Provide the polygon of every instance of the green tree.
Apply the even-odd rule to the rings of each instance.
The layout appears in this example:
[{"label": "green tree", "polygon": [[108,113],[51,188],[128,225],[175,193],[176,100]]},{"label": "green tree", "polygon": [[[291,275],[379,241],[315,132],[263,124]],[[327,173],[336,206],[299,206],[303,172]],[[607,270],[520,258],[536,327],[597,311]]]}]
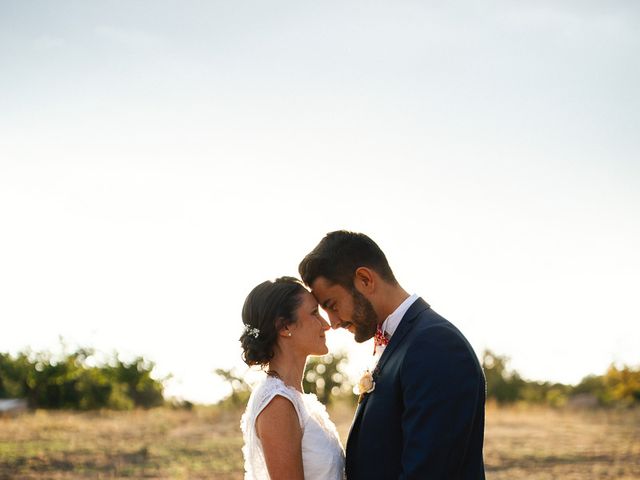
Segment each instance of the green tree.
[{"label": "green tree", "polygon": [[7,354],[0,354],[0,398],[26,398],[31,407],[46,408],[92,409],[105,408],[129,409],[135,407],[150,407],[160,405],[164,402],[163,393],[163,380],[157,380],[151,377],[154,364],[139,357],[131,363],[121,362],[116,355],[111,365],[93,366],[87,360],[95,354],[92,349],[81,348],[68,354],[63,343],[63,353],[55,358],[48,352],[39,352],[23,351],[14,356]]},{"label": "green tree", "polygon": [[484,350],[482,364],[484,370],[487,384],[487,396],[494,399],[499,403],[511,403],[521,398],[521,393],[526,384],[517,372],[508,370],[509,357],[504,356],[500,356],[489,350]]},{"label": "green tree", "polygon": [[352,385],[344,371],[344,368],[348,361],[348,355],[344,352],[339,352],[319,357],[312,357],[308,360],[303,378],[303,387],[305,392],[317,394],[316,395],[321,403],[330,404],[333,399],[340,397],[353,397],[352,389]]},{"label": "green tree", "polygon": [[603,399],[605,404],[626,407],[640,403],[640,368],[635,369],[626,365],[618,369],[615,365],[611,365],[604,376],[603,380],[604,386],[604,390]]},{"label": "green tree", "polygon": [[213,372],[228,383],[231,389],[229,396],[222,400],[220,403],[224,405],[229,405],[233,407],[245,406],[250,394],[250,387],[245,380],[232,369],[227,370],[225,369],[217,369]]},{"label": "green tree", "polygon": [[130,363],[122,362],[116,355],[115,362],[111,365],[104,368],[105,374],[113,383],[123,385],[127,396],[131,399],[135,406],[147,408],[162,405],[164,401],[163,394],[164,386],[162,381],[158,381],[152,378],[151,374],[155,366],[154,363],[146,360],[142,357],[137,357]]},{"label": "green tree", "polygon": [[584,394],[592,395],[600,405],[605,405],[605,389],[604,376],[600,375],[592,375],[585,376],[581,381],[581,382],[572,389],[571,394],[573,396]]}]

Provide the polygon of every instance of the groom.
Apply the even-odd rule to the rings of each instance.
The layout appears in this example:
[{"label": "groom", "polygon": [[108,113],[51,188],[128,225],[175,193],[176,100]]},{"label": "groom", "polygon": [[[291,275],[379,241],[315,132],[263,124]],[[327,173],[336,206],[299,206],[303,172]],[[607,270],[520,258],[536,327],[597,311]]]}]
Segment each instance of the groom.
[{"label": "groom", "polygon": [[346,474],[348,480],[381,479],[479,480],[485,478],[482,453],[484,425],[485,379],[473,349],[458,329],[431,309],[423,299],[407,293],[397,282],[384,254],[372,239],[363,234],[344,231],[328,233],[300,263],[299,273],[329,317],[333,328],[345,328],[351,332],[358,343],[375,337],[376,350],[382,352],[372,376],[373,389],[362,396],[349,435],[346,450]]}]

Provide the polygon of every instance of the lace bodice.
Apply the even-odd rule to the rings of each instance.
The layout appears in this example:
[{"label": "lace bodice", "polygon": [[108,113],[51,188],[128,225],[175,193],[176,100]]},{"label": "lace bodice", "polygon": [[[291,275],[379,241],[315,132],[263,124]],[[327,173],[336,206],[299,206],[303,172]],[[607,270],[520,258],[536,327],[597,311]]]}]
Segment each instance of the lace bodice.
[{"label": "lace bodice", "polygon": [[298,416],[302,432],[302,454],[305,480],[342,480],[344,476],[344,454],[335,425],[329,418],[325,406],[312,394],[303,394],[287,386],[278,378],[267,376],[265,380],[256,386],[253,390],[241,420],[241,425],[244,441],[243,452],[245,464],[245,480],[269,480],[261,442],[256,433],[255,422],[258,415],[277,394],[292,402]]}]

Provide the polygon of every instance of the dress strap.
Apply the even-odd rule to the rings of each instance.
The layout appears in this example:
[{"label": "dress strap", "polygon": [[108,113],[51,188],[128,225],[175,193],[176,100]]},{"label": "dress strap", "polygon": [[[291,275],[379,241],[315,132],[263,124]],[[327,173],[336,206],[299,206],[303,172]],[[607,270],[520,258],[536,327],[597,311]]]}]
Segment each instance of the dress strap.
[{"label": "dress strap", "polygon": [[301,394],[293,389],[285,385],[283,381],[276,377],[267,377],[260,396],[256,404],[254,412],[254,418],[257,418],[264,408],[272,401],[275,396],[280,396],[290,401],[294,407],[299,420],[300,426],[304,433],[304,427],[308,416],[304,407]]}]

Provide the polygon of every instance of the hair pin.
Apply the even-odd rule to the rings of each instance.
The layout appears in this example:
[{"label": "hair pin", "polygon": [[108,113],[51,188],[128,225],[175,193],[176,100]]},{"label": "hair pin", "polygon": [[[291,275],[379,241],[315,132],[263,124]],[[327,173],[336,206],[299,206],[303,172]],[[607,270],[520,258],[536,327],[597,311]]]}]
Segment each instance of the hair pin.
[{"label": "hair pin", "polygon": [[260,330],[257,328],[249,326],[251,325],[246,325],[245,328],[245,333],[250,336],[257,339],[260,333]]}]

